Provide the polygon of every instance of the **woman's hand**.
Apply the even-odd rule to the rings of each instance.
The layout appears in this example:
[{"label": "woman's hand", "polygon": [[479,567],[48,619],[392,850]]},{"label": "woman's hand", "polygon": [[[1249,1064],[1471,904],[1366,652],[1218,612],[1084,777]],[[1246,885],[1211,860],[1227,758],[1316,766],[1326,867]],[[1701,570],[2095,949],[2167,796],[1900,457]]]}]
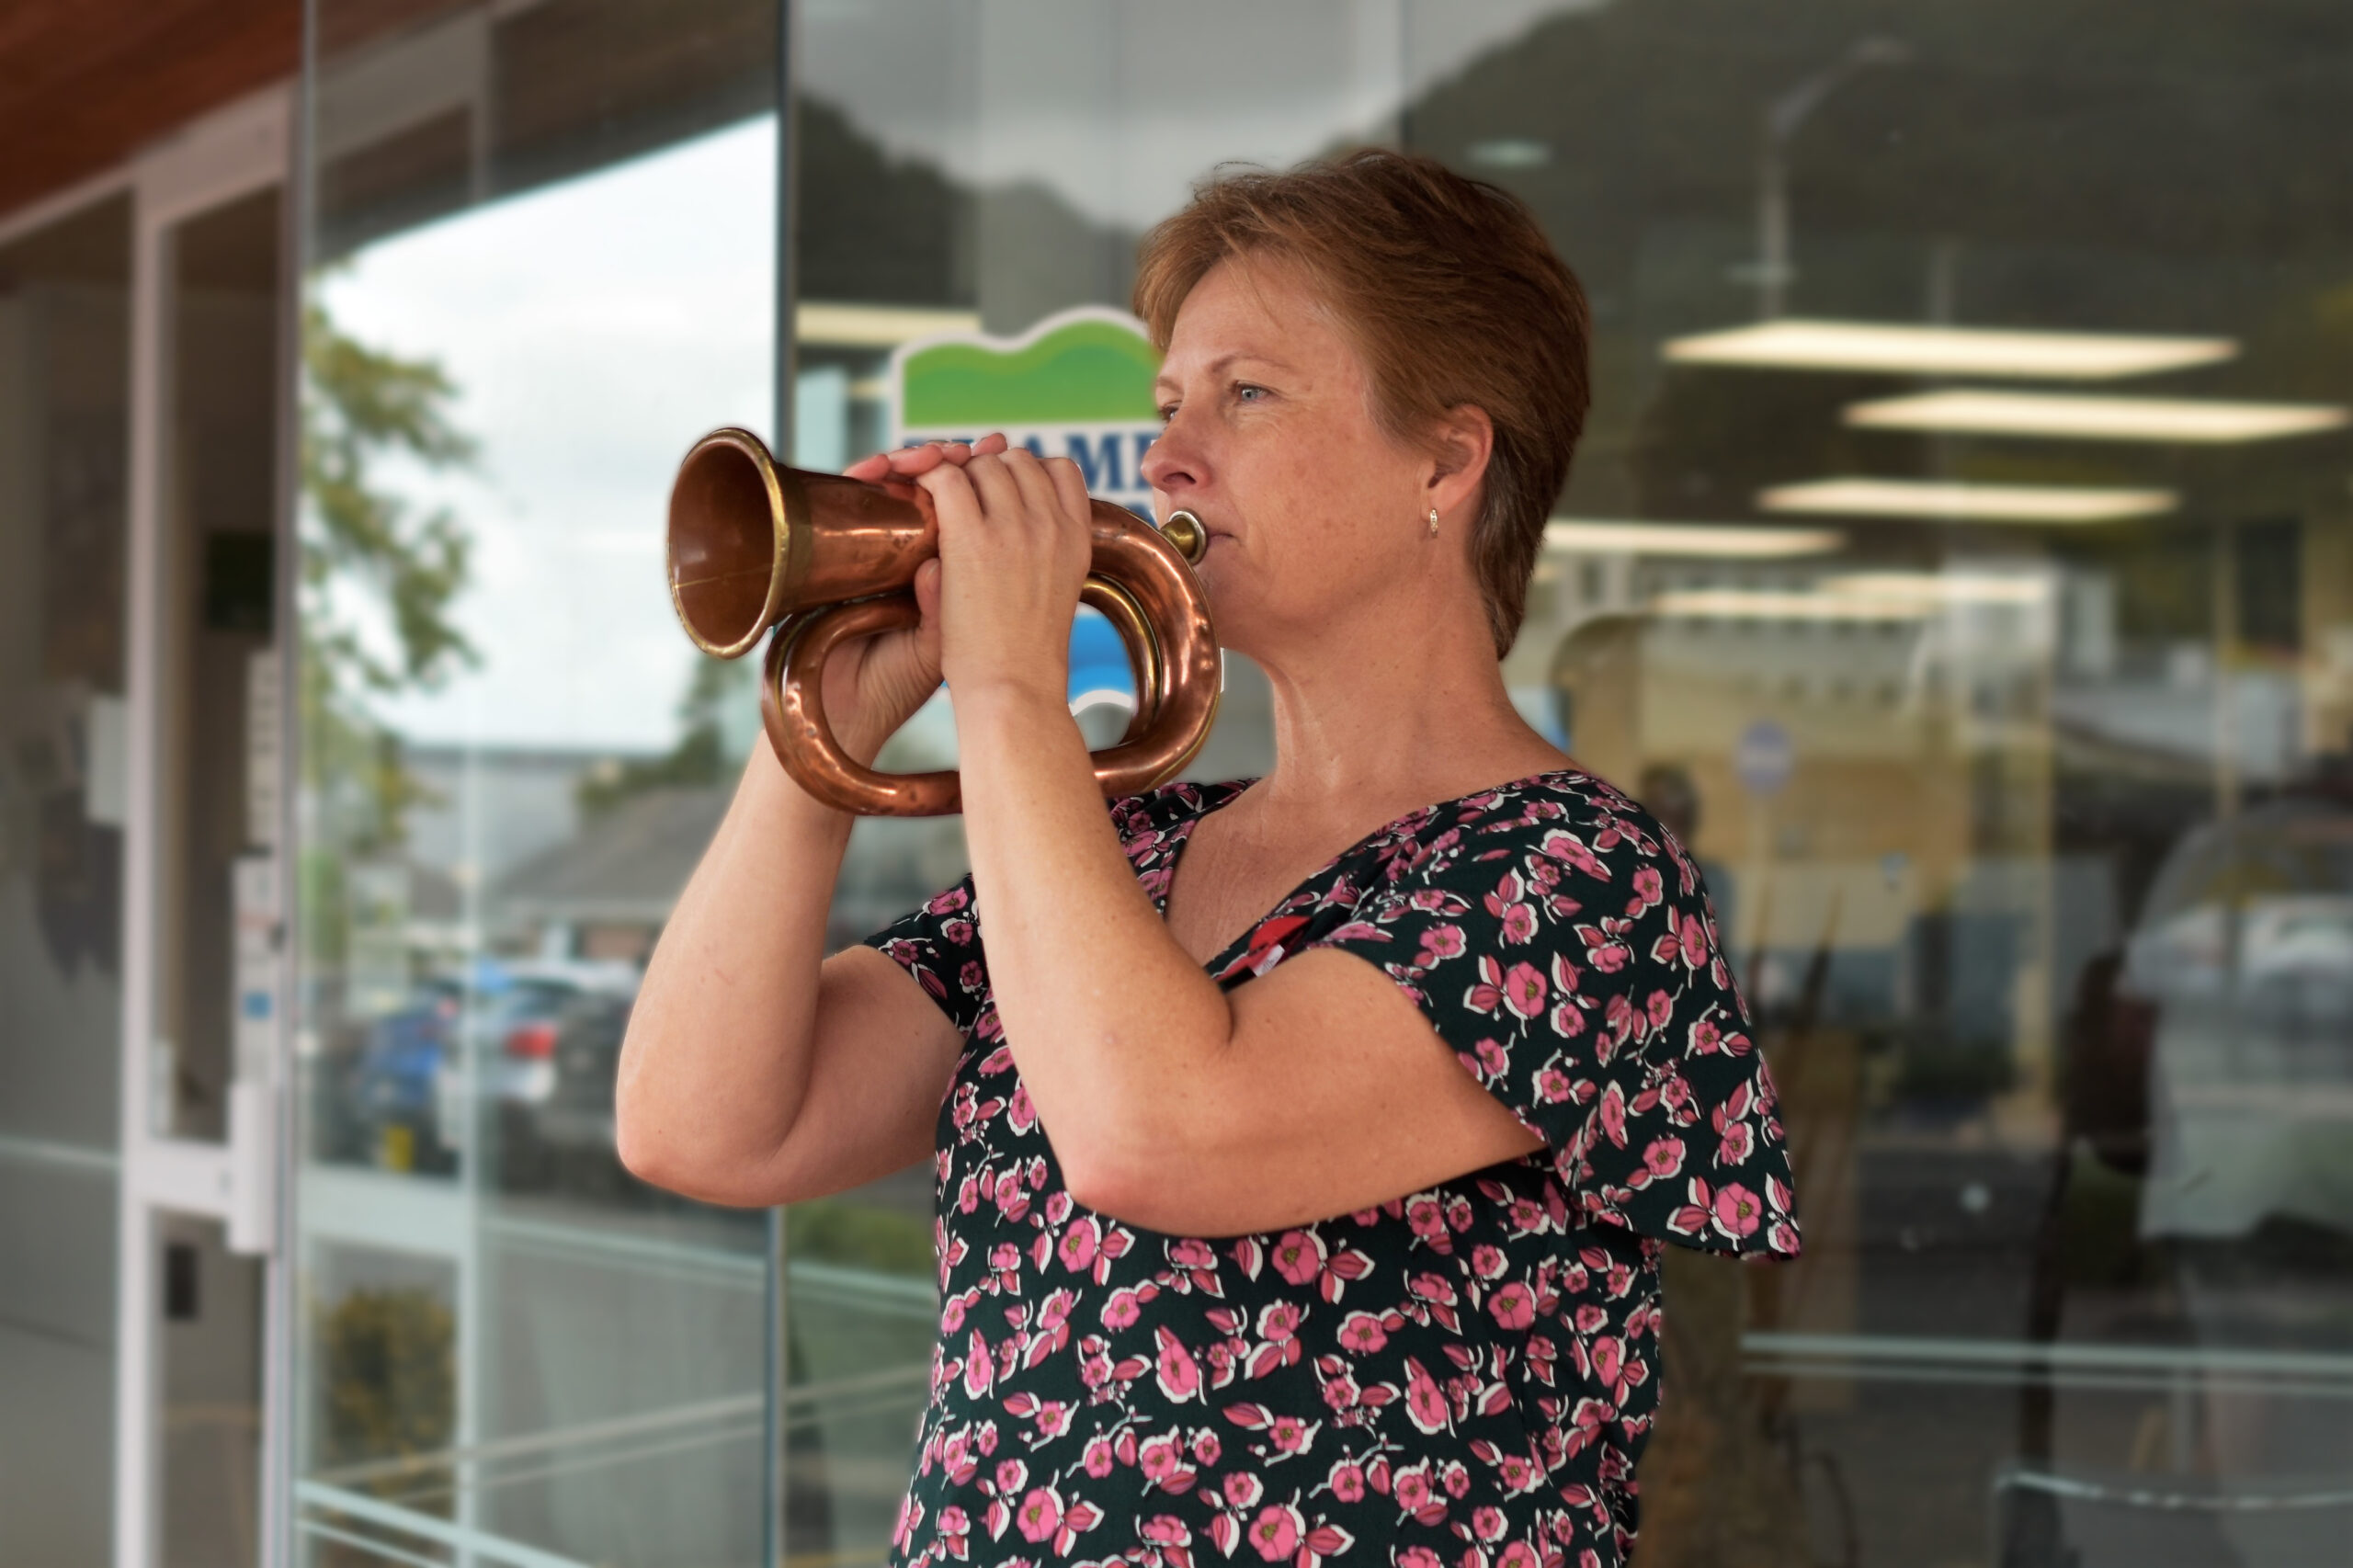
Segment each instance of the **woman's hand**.
[{"label": "woman's hand", "polygon": [[[938,612],[939,563],[934,560],[918,569],[915,589],[922,619],[917,627],[840,645],[828,663],[824,684],[824,708],[839,741],[852,757],[870,767],[885,742],[929,699],[941,681],[940,621]],[[871,483],[892,480],[911,481],[941,467],[961,467],[978,456],[993,456],[1006,449],[1006,437],[995,433],[972,443],[937,441],[870,456],[846,467],[844,476]]]},{"label": "woman's hand", "polygon": [[1067,459],[1041,460],[1024,449],[976,449],[967,460],[935,462],[915,480],[936,503],[940,536],[939,570],[918,577],[917,593],[928,623],[938,620],[940,667],[959,701],[1001,692],[1046,702],[1062,711],[1066,701],[1070,630],[1091,558],[1091,506],[1078,465]]}]

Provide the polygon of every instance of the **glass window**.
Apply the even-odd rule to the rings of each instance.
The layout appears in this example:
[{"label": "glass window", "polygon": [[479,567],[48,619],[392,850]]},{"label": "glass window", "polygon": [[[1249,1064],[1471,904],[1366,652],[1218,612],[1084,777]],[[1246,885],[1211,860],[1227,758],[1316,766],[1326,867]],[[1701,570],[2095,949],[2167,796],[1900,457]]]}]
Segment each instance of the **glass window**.
[{"label": "glass window", "polygon": [[[1755,1271],[1677,1253],[1667,1263],[1666,1402],[1644,1469],[1645,1562],[2305,1561],[2326,1555],[2347,1524],[2353,1379],[2353,753],[2352,103],[2340,89],[2353,43],[2319,3],[2120,18],[2008,3],[1951,10],[1611,5],[937,6],[807,6],[800,17],[798,431],[804,462],[870,449],[905,428],[891,373],[898,343],[945,330],[1016,335],[1070,306],[1125,307],[1134,239],[1222,160],[1282,164],[1368,140],[1431,153],[1527,199],[1591,294],[1596,403],[1506,677],[1529,720],[1676,827],[1700,859],[1782,1090],[1808,1240],[1802,1263]],[[924,1387],[929,1185],[920,1170],[790,1214],[790,1551],[880,1554]],[[854,838],[835,933],[851,940],[961,873],[953,824],[870,822]],[[1220,729],[1197,774],[1254,774],[1269,761],[1265,686],[1233,660]],[[952,743],[922,722],[896,742],[904,767]]]},{"label": "glass window", "polygon": [[720,813],[749,735],[716,726],[716,697],[670,610],[661,578],[664,506],[678,457],[712,425],[771,426],[776,368],[776,7],[763,0],[383,6],[328,0],[317,6],[313,185],[303,307],[300,829],[302,1119],[298,1211],[297,1528],[310,1561],[751,1563],[763,1559],[769,1231],[766,1215],[704,1209],[648,1189],[620,1170],[612,1147],[613,1073],[644,955]]},{"label": "glass window", "polygon": [[126,493],[130,353],[131,202],[115,195],[0,244],[0,1559],[32,1562],[102,1561],[110,1551],[122,911],[122,835],[126,808]]}]

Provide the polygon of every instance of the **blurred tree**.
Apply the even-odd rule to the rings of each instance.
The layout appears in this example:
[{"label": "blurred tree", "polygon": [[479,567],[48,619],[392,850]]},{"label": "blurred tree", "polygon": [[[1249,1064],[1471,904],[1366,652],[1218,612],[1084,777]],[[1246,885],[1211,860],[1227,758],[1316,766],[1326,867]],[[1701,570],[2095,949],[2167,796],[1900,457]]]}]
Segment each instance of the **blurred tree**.
[{"label": "blurred tree", "polygon": [[461,523],[444,507],[420,514],[382,485],[373,468],[380,459],[398,452],[433,470],[465,467],[476,459],[475,443],[452,425],[447,410],[457,390],[438,364],[372,349],[346,335],[315,299],[304,308],[301,479],[312,522],[301,536],[301,692],[305,783],[314,788],[339,781],[340,845],[362,852],[396,846],[419,788],[402,765],[397,739],[372,717],[367,699],[406,687],[432,687],[478,655],[449,616],[452,602],[467,582],[472,541]]}]

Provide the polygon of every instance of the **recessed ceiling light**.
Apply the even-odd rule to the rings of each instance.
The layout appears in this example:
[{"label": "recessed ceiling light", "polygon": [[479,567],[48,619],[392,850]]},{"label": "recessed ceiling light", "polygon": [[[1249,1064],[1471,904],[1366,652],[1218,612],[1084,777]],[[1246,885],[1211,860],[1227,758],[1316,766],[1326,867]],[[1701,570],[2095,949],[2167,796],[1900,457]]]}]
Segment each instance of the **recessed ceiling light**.
[{"label": "recessed ceiling light", "polygon": [[2156,515],[2175,510],[2179,497],[2165,489],[2012,484],[1841,477],[1771,488],[1759,493],[1756,504],[1765,511],[1828,516],[1897,517],[2022,523],[2095,523]]},{"label": "recessed ceiling light", "polygon": [[976,311],[804,301],[797,306],[795,316],[797,338],[801,344],[847,347],[890,348],[926,337],[977,332],[982,319]]},{"label": "recessed ceiling light", "polygon": [[1935,607],[1917,597],[1836,594],[1813,590],[1708,588],[1668,591],[1655,596],[1648,605],[1653,613],[1669,616],[1726,619],[1887,621],[1927,619]]},{"label": "recessed ceiling light", "polygon": [[1469,159],[1473,164],[1490,167],[1517,169],[1544,166],[1552,161],[1552,150],[1550,142],[1528,138],[1501,138],[1472,143],[1468,149]]},{"label": "recessed ceiling light", "polygon": [[1846,574],[1825,578],[1811,587],[1788,589],[1712,588],[1673,590],[1654,597],[1648,607],[1658,614],[1727,619],[1886,621],[1925,620],[1949,608],[1967,605],[2027,607],[2045,602],[2051,590],[2045,579],[2001,574],[1880,572]]},{"label": "recessed ceiling light", "polygon": [[2100,380],[2175,370],[2229,359],[2238,352],[2235,339],[2046,332],[1792,319],[1783,319],[1718,332],[1671,339],[1664,347],[1666,359],[1677,363],[1806,370],[1851,371],[1904,375],[1986,375],[2026,379]]},{"label": "recessed ceiling light", "polygon": [[1571,552],[1724,558],[1784,558],[1832,552],[1843,545],[1845,536],[1834,529],[1726,524],[1684,524],[1558,517],[1546,524],[1544,541],[1546,550]]},{"label": "recessed ceiling light", "polygon": [[2353,421],[2353,412],[2340,405],[2098,396],[1961,388],[1851,404],[1845,412],[1846,423],[1858,426],[2041,437],[2211,444],[2246,442],[2321,432],[2343,427]]}]

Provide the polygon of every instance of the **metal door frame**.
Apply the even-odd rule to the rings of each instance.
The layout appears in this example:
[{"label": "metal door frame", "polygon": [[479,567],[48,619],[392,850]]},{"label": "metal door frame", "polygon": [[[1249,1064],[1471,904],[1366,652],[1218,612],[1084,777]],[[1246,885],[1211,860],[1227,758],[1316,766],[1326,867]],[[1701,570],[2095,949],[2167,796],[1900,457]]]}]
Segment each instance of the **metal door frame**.
[{"label": "metal door frame", "polygon": [[[212,112],[131,162],[133,219],[129,505],[128,812],[125,828],[113,1562],[116,1568],[153,1568],[157,1562],[161,1468],[158,1220],[166,1213],[218,1219],[265,1265],[258,1513],[262,1568],[283,1562],[281,1456],[287,1440],[288,1295],[281,1252],[287,1040],[281,981],[270,1082],[251,1086],[226,1143],[162,1136],[153,1131],[152,1048],[156,1030],[163,805],[165,801],[162,661],[167,654],[167,398],[170,383],[170,228],[203,211],[275,184],[285,190],[284,210],[292,210],[292,97],[280,85]],[[292,428],[291,375],[281,375],[278,470],[287,472]],[[282,295],[298,291],[289,222],[280,242]],[[280,478],[273,534],[286,540],[290,495]],[[293,629],[280,623],[277,633],[282,659]],[[290,346],[280,345],[280,364],[290,369]],[[280,705],[280,755],[288,726]]]}]

